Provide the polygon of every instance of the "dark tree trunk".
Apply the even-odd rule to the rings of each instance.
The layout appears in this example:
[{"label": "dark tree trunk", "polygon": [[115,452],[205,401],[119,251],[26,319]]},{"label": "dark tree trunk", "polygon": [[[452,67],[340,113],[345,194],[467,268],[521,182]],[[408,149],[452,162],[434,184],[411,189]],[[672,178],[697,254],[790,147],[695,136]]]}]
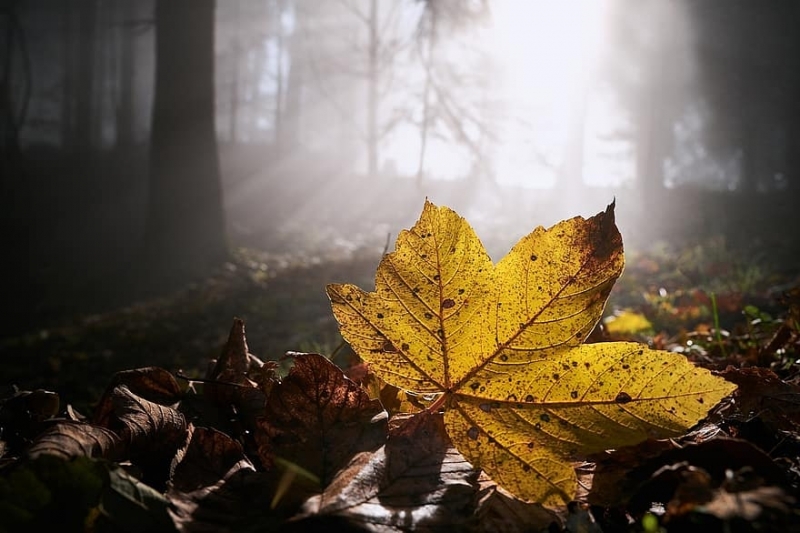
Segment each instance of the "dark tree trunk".
[{"label": "dark tree trunk", "polygon": [[90,149],[92,144],[92,134],[93,116],[92,112],[93,96],[93,86],[95,71],[94,59],[97,7],[96,0],[81,0],[79,6],[79,31],[78,35],[79,43],[77,57],[77,75],[75,93],[75,107],[73,139],[75,148],[81,151]]},{"label": "dark tree trunk", "polygon": [[[20,329],[29,327],[28,319],[37,300],[30,280],[30,239],[31,201],[30,178],[26,172],[21,151],[19,133],[24,121],[31,81],[29,60],[26,43],[18,12],[20,1],[10,1],[4,12],[5,25],[2,37],[3,45],[0,49],[0,142],[0,238],[6,251],[0,265],[0,337],[7,333],[20,334]],[[12,76],[16,74],[23,80],[24,88],[15,94],[12,90]],[[15,71],[15,64],[21,67],[22,72]]]},{"label": "dark tree trunk", "polygon": [[134,88],[134,55],[133,51],[134,33],[133,29],[135,10],[133,3],[127,0],[123,0],[117,6],[119,17],[121,22],[119,60],[119,97],[116,108],[116,142],[118,147],[123,148],[130,147],[134,142],[134,128],[133,124],[134,108],[133,92]]},{"label": "dark tree trunk", "polygon": [[146,234],[147,257],[156,273],[171,279],[200,276],[227,257],[218,153],[214,121],[214,0],[158,0],[156,7],[156,79],[151,132],[149,213]]}]

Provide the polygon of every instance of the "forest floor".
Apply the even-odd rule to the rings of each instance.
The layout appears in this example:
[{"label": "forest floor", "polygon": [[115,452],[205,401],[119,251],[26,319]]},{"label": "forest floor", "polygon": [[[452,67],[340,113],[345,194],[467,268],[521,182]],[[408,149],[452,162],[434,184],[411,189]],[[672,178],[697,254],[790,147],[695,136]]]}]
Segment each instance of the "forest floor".
[{"label": "forest floor", "polygon": [[[800,492],[800,273],[726,249],[724,239],[711,240],[696,246],[677,249],[666,246],[628,255],[625,270],[612,292],[602,320],[591,340],[633,340],[648,343],[651,347],[684,353],[692,362],[716,371],[752,369],[738,377],[741,395],[736,416],[721,414],[684,438],[675,441],[668,460],[664,449],[639,450],[638,458],[615,458],[617,467],[638,478],[637,489],[618,502],[595,502],[591,509],[603,531],[714,530],[772,530],[795,523]],[[1,398],[11,398],[17,391],[48,390],[58,394],[63,409],[88,414],[95,409],[116,372],[155,365],[186,378],[206,377],[210,362],[222,354],[235,317],[244,320],[249,351],[265,361],[278,360],[288,351],[334,354],[333,362],[346,370],[358,362],[350,350],[344,347],[325,292],[327,283],[348,282],[371,290],[380,252],[360,250],[337,257],[277,255],[241,248],[212,277],[166,296],[100,314],[71,316],[6,339],[0,345]],[[598,461],[598,472],[615,469]],[[646,515],[657,517],[656,526],[641,518]]]}]

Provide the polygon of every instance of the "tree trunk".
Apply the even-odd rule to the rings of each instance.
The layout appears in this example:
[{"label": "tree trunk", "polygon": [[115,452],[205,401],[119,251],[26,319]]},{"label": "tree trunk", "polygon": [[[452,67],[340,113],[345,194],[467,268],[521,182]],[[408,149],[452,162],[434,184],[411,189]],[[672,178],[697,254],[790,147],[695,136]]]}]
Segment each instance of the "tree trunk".
[{"label": "tree trunk", "polygon": [[93,103],[93,86],[95,71],[94,58],[97,8],[96,0],[81,0],[79,4],[79,24],[76,78],[74,121],[74,129],[72,136],[75,148],[80,151],[88,150],[92,147]]},{"label": "tree trunk", "polygon": [[429,12],[429,31],[426,55],[421,59],[425,64],[425,72],[422,99],[422,121],[420,127],[420,147],[416,177],[418,186],[422,184],[424,177],[424,170],[429,130],[432,122],[430,104],[431,81],[432,73],[434,68],[433,63],[434,52],[436,44],[437,28],[437,14],[438,4],[430,2],[425,5]]},{"label": "tree trunk", "polygon": [[145,244],[148,258],[157,274],[173,279],[204,275],[209,269],[227,257],[218,153],[214,121],[214,24],[215,0],[158,0],[156,6],[156,79],[151,131],[149,212]]},{"label": "tree trunk", "polygon": [[134,85],[134,64],[133,43],[134,39],[133,22],[135,11],[133,3],[127,0],[123,0],[117,6],[120,26],[119,77],[118,101],[116,105],[116,143],[118,148],[127,148],[134,144],[134,123],[133,119],[134,103],[133,95]]},{"label": "tree trunk", "polygon": [[370,0],[368,57],[367,102],[367,174],[369,178],[373,178],[377,175],[378,159],[378,67],[378,49],[379,45],[378,28],[378,15],[377,0]]}]

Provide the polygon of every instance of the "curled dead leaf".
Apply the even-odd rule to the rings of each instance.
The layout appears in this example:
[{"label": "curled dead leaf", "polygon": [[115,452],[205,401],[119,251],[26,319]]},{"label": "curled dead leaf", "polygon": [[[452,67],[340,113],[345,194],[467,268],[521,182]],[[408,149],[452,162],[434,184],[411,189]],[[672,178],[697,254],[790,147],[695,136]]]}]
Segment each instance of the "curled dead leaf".
[{"label": "curled dead leaf", "polygon": [[255,436],[260,460],[268,469],[274,465],[276,457],[297,465],[318,477],[323,487],[327,486],[339,470],[345,466],[353,456],[362,451],[374,450],[382,445],[386,437],[386,414],[378,401],[370,399],[362,387],[345,377],[342,371],[320,354],[289,354],[294,363],[287,376],[272,389],[263,415],[259,420]]}]

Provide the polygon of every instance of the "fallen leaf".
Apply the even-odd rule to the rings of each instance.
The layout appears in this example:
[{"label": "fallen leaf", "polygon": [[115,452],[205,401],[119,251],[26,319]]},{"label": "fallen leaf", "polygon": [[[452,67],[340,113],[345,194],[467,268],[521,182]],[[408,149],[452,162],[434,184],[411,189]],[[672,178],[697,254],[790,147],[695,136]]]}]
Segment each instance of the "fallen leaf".
[{"label": "fallen leaf", "polygon": [[161,367],[146,367],[136,369],[117,372],[111,380],[99,402],[92,419],[93,424],[108,427],[111,417],[116,408],[113,402],[115,389],[120,386],[125,386],[133,395],[158,404],[168,406],[176,405],[181,399],[182,393],[180,386],[171,373]]},{"label": "fallen leaf", "polygon": [[622,240],[614,222],[614,206],[587,220],[579,216],[546,229],[539,227],[522,239],[495,267],[468,222],[453,211],[427,202],[414,228],[399,233],[395,252],[385,255],[376,273],[376,292],[366,292],[350,284],[331,284],[326,289],[343,337],[377,376],[393,386],[419,394],[440,394],[434,406],[444,408],[446,430],[458,450],[477,468],[483,468],[496,482],[523,500],[541,502],[549,506],[562,505],[574,498],[577,484],[572,462],[595,451],[638,443],[646,438],[677,436],[705,416],[709,409],[736,387],[687,361],[683,356],[648,349],[635,343],[582,344],[601,317],[606,300],[623,267]]},{"label": "fallen leaf", "polygon": [[321,516],[334,517],[352,524],[360,524],[365,530],[390,531],[462,529],[468,524],[474,503],[477,473],[452,446],[444,429],[442,417],[438,414],[423,413],[410,418],[393,428],[385,445],[372,453],[368,452],[359,455],[335,477],[326,490],[308,500],[297,520],[300,525],[305,520],[316,521]]},{"label": "fallen leaf", "polygon": [[207,428],[190,426],[190,436],[186,446],[179,450],[174,459],[170,483],[171,488],[178,491],[189,492],[199,488],[213,485],[226,476],[233,470],[249,469],[255,471],[254,467],[245,454],[241,445],[226,434],[212,428]]},{"label": "fallen leaf", "polygon": [[125,447],[117,435],[108,429],[85,423],[68,421],[58,421],[49,426],[43,433],[39,435],[27,451],[27,457],[32,460],[43,455],[54,455],[64,459],[71,459],[77,457],[100,457],[111,460],[118,460],[122,455]]},{"label": "fallen leaf", "polygon": [[342,371],[320,354],[291,354],[294,363],[286,378],[272,388],[263,416],[259,419],[255,436],[260,460],[268,468],[274,467],[276,457],[294,464],[318,477],[323,488],[327,486],[339,470],[345,466],[353,456],[362,451],[374,450],[382,445],[386,437],[386,414],[377,400],[371,400],[362,387],[345,377]]},{"label": "fallen leaf", "polygon": [[205,531],[241,531],[267,516],[265,501],[269,499],[269,486],[263,473],[258,473],[243,451],[241,445],[223,433],[210,428],[191,427],[189,440],[186,446],[179,451],[174,461],[173,472],[166,495],[171,505],[170,514],[177,529],[182,532]]},{"label": "fallen leaf", "polygon": [[518,499],[500,487],[483,473],[479,479],[479,489],[477,495],[477,508],[473,517],[474,531],[486,531],[510,533],[526,533],[532,531],[548,531],[554,525],[561,531],[563,519],[551,510],[537,503],[524,502]]},{"label": "fallen leaf", "polygon": [[604,322],[605,328],[608,334],[618,337],[630,336],[647,332],[652,331],[653,325],[643,314],[630,310],[623,310],[607,318]]}]

